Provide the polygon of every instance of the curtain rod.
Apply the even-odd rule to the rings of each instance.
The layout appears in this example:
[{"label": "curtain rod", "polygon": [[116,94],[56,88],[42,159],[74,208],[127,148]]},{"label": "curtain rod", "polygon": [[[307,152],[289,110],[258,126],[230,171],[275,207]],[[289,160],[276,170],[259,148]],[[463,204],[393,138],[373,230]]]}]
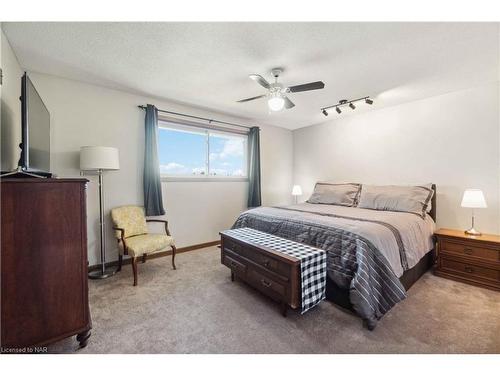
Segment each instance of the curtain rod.
[{"label": "curtain rod", "polygon": [[[174,115],[181,116],[189,118],[207,121],[209,122],[209,124],[213,122],[216,123],[228,125],[247,129],[250,129],[251,127],[228,122],[221,121],[197,116],[180,113],[164,110],[158,109],[158,112],[166,113]],[[146,106],[140,105],[138,107],[144,110],[146,110]]]}]

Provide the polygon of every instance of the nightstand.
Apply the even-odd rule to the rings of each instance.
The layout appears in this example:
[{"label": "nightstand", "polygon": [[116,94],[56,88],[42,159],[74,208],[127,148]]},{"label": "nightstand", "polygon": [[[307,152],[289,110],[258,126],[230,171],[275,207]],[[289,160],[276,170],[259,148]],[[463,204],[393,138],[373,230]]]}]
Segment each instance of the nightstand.
[{"label": "nightstand", "polygon": [[435,234],[437,241],[437,257],[434,271],[436,275],[482,287],[500,291],[500,236],[496,235],[484,234],[480,236],[474,236],[466,235],[463,231],[447,229],[439,229]]}]

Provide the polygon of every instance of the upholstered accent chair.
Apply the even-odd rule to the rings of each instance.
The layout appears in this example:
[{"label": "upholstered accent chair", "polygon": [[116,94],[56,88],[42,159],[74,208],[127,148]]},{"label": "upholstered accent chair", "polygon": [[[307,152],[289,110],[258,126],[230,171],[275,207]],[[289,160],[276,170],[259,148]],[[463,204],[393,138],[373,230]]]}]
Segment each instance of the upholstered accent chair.
[{"label": "upholstered accent chair", "polygon": [[[172,266],[174,270],[176,269],[175,262],[176,249],[173,238],[170,234],[168,227],[168,223],[166,220],[152,219],[146,219],[144,208],[139,206],[123,206],[111,209],[111,216],[114,226],[115,234],[118,242],[119,250],[119,262],[117,271],[121,271],[123,259],[123,255],[129,255],[132,259],[132,264],[134,279],[134,286],[137,286],[137,262],[139,257],[142,257],[142,263],[145,263],[147,255],[161,251],[170,246],[172,250]],[[165,234],[154,234],[148,232],[147,222],[160,222],[165,224]]]}]

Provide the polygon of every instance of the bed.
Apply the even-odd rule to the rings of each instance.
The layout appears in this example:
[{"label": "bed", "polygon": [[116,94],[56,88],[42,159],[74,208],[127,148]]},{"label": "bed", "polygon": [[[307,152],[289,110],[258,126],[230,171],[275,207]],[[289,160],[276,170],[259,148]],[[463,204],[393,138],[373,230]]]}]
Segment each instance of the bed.
[{"label": "bed", "polygon": [[413,213],[370,209],[330,204],[303,203],[276,207],[261,207],[249,210],[241,214],[234,223],[233,228],[247,227],[322,249],[327,252],[327,277],[326,298],[340,306],[354,312],[362,318],[368,329],[374,329],[380,319],[395,305],[406,297],[407,291],[432,265],[434,242],[433,234],[435,229],[436,205],[435,185],[431,185],[433,192],[428,211],[421,216]]}]

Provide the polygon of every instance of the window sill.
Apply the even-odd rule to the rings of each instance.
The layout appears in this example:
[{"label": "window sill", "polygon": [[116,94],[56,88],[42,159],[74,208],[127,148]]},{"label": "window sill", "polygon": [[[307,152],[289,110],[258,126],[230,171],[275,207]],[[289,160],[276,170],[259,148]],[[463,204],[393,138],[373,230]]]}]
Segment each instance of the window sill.
[{"label": "window sill", "polygon": [[181,177],[165,176],[161,176],[161,181],[164,182],[248,182],[248,177]]}]

